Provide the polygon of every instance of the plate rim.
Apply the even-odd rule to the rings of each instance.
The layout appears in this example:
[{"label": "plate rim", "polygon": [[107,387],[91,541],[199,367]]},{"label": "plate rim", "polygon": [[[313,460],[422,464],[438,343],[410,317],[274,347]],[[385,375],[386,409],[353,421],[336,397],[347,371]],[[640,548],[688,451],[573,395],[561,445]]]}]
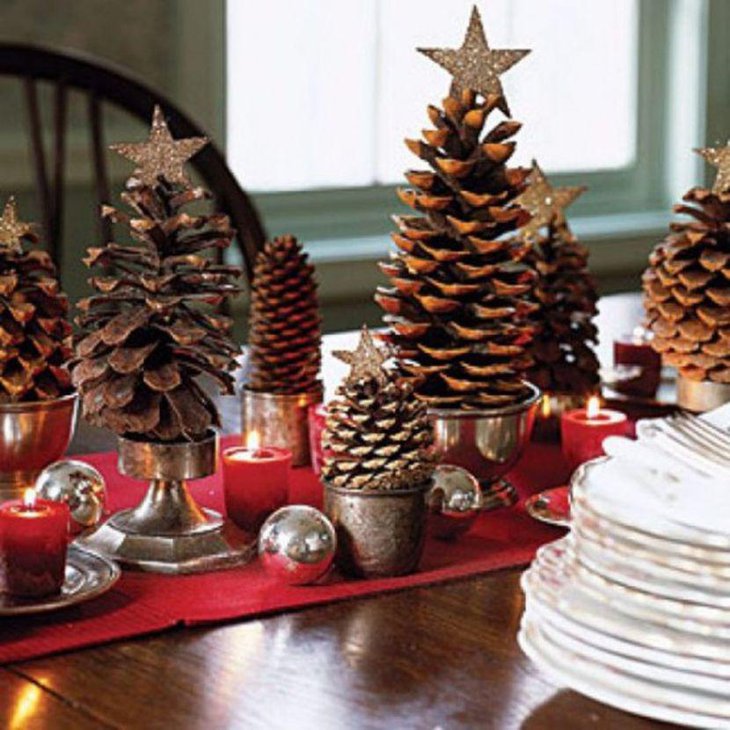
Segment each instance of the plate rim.
[{"label": "plate rim", "polygon": [[64,609],[93,599],[107,592],[117,583],[121,576],[121,569],[116,563],[100,553],[71,543],[68,547],[67,566],[77,560],[75,566],[78,570],[77,554],[80,553],[91,558],[105,567],[108,573],[108,577],[93,588],[85,591],[80,591],[70,596],[60,598],[57,593],[51,596],[41,597],[36,602],[15,606],[0,606],[0,617],[13,617],[46,613]]}]

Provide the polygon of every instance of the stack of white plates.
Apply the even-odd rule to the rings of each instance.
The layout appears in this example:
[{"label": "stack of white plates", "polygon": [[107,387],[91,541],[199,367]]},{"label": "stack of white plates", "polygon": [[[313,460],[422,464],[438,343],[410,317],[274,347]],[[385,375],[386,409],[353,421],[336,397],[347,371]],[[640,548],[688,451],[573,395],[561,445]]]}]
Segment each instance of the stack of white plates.
[{"label": "stack of white plates", "polygon": [[573,521],[570,536],[542,548],[521,582],[526,596],[526,608],[518,639],[525,653],[559,682],[599,701],[648,717],[702,728],[730,728],[730,529],[709,531],[665,517],[668,511],[648,503],[637,509],[637,500],[627,500],[618,481],[622,473],[610,458],[595,461],[580,469],[573,481]]}]

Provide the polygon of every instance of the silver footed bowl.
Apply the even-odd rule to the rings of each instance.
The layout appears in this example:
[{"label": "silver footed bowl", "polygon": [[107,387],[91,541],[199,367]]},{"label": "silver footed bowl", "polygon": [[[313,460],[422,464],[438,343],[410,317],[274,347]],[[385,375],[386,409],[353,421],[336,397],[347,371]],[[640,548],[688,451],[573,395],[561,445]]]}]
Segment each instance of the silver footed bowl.
[{"label": "silver footed bowl", "polygon": [[48,465],[62,458],[72,438],[76,422],[78,399],[77,392],[53,399],[40,401],[0,404],[0,494],[0,501],[20,497],[24,489],[33,485],[40,472]]},{"label": "silver footed bowl", "polygon": [[428,411],[434,430],[434,449],[440,463],[461,466],[473,474],[483,487],[491,485],[505,475],[516,463],[530,439],[536,413],[542,392],[531,383],[526,383],[532,394],[522,402],[502,407],[478,410],[434,409]]}]

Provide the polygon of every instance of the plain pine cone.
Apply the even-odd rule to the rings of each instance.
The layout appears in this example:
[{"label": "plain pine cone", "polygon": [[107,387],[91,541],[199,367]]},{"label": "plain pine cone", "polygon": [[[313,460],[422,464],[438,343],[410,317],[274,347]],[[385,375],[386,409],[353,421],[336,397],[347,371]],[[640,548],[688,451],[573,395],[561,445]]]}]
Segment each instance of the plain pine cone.
[{"label": "plain pine cone", "polygon": [[730,383],[730,193],[720,195],[704,188],[693,188],[683,198],[689,204],[675,206],[675,211],[693,217],[691,222],[675,222],[671,224],[671,234],[655,248],[650,257],[650,266],[643,275],[644,300],[648,326],[655,335],[651,345],[661,354],[664,364],[677,367],[682,375],[690,379]]},{"label": "plain pine cone", "polygon": [[321,337],[319,308],[313,267],[295,237],[287,235],[266,243],[256,260],[252,287],[249,344],[250,348],[250,370],[246,386],[254,391],[284,394],[308,393],[320,389]]}]

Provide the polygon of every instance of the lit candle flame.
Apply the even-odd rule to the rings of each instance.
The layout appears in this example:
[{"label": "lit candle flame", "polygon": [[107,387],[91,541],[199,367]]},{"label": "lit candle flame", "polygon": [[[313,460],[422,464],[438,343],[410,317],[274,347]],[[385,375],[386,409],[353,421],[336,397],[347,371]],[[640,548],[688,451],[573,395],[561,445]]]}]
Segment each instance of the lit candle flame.
[{"label": "lit candle flame", "polygon": [[598,395],[594,395],[589,398],[587,403],[586,410],[586,415],[587,419],[595,419],[599,415],[600,409],[600,399]]},{"label": "lit candle flame", "polygon": [[257,430],[253,430],[247,433],[245,441],[245,446],[253,451],[255,451],[259,449],[261,443],[261,439],[259,434]]},{"label": "lit candle flame", "polygon": [[541,409],[541,414],[542,418],[546,419],[551,416],[551,408],[550,397],[546,394],[542,396]]},{"label": "lit candle flame", "polygon": [[37,496],[34,488],[28,488],[24,490],[23,497],[22,501],[25,508],[31,510],[35,508]]}]

